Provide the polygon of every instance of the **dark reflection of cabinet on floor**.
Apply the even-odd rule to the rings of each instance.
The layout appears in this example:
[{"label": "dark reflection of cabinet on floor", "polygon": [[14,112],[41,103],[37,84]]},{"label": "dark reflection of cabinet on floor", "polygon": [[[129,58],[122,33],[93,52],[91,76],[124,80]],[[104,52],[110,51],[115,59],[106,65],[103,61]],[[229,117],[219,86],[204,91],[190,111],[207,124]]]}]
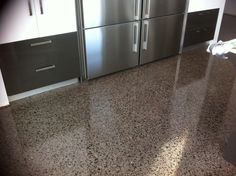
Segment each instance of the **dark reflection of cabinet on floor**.
[{"label": "dark reflection of cabinet on floor", "polygon": [[183,87],[188,85],[199,80],[203,79],[206,75],[207,70],[208,66],[209,59],[206,59],[206,57],[198,58],[200,57],[182,57],[181,59],[178,78],[178,87]]}]

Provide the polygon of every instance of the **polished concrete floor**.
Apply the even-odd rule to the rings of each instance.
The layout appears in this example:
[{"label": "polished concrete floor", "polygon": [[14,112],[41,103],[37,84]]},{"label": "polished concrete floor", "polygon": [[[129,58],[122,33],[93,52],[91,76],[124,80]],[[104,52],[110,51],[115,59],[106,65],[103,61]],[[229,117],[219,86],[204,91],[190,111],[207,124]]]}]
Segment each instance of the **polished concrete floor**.
[{"label": "polished concrete floor", "polygon": [[206,53],[204,47],[186,51],[183,55],[166,59],[137,68],[118,73],[84,83],[80,85],[74,85],[14,102],[11,106],[0,111],[0,175],[65,176],[87,176],[91,175],[104,176],[122,175],[147,176],[236,176],[236,167],[224,158],[224,153],[236,126],[236,57],[232,56],[228,61],[213,57]]}]

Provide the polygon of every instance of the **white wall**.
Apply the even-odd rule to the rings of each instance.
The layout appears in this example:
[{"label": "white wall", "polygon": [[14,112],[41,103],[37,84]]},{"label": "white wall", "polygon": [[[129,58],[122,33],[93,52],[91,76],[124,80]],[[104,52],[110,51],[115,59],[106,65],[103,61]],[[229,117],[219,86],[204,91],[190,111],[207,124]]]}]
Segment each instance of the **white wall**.
[{"label": "white wall", "polygon": [[197,11],[206,10],[217,8],[222,8],[224,5],[226,0],[190,0],[189,7],[189,12],[193,12]]},{"label": "white wall", "polygon": [[[218,20],[215,33],[214,41],[217,41],[219,36],[221,24],[224,12],[225,4],[226,4],[226,0],[189,0],[189,7],[188,12],[194,12],[198,11],[207,10],[211,9],[220,8],[218,19]],[[236,0],[232,0],[232,1],[236,1]]]},{"label": "white wall", "polygon": [[0,107],[6,106],[10,104],[9,103],[5,87],[2,76],[1,69],[0,71]]},{"label": "white wall", "polygon": [[225,11],[226,14],[235,15],[236,17],[236,0],[227,0],[226,4]]}]

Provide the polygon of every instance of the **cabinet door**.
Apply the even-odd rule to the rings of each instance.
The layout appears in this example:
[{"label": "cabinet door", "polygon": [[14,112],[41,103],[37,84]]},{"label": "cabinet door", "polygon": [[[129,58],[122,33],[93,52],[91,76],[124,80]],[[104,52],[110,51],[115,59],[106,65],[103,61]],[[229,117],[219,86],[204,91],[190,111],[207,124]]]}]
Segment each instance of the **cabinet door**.
[{"label": "cabinet door", "polygon": [[182,34],[183,21],[184,15],[180,14],[181,15],[175,15],[163,17],[153,18],[149,20],[144,20],[143,24],[142,39],[141,61],[141,64],[143,64],[159,59],[173,55],[178,54],[180,47],[181,34]]},{"label": "cabinet door", "polygon": [[185,11],[186,7],[186,0],[144,0],[143,17],[144,19],[150,18],[162,16],[171,15],[175,14],[182,13]]},{"label": "cabinet door", "polygon": [[6,6],[1,13],[0,20],[0,44],[7,43],[24,40],[32,38],[37,38],[38,36],[38,31],[36,19],[36,15],[34,5],[32,0],[11,0]]},{"label": "cabinet door", "polygon": [[89,28],[108,25],[134,21],[140,19],[141,9],[141,0],[83,0],[82,3],[83,3],[84,23],[84,28]]},{"label": "cabinet door", "polygon": [[75,0],[34,0],[37,15],[38,25],[40,36],[41,37],[60,34],[68,33],[77,31],[76,19]]},{"label": "cabinet door", "polygon": [[85,30],[85,42],[86,48],[87,64],[88,78],[90,79],[94,78],[115,72],[123,70],[128,68],[133,67],[138,65],[139,49],[139,22],[133,22],[129,23],[121,24],[97,28],[89,29]]}]

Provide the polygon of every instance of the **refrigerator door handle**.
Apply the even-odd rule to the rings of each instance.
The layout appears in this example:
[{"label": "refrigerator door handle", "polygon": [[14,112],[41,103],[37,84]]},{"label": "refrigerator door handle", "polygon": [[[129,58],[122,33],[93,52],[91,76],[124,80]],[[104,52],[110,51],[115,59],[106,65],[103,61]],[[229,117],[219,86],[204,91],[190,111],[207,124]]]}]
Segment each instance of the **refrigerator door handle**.
[{"label": "refrigerator door handle", "polygon": [[148,45],[148,41],[149,29],[149,22],[148,21],[144,21],[144,32],[143,45],[143,49],[146,50],[147,50]]},{"label": "refrigerator door handle", "polygon": [[138,51],[138,43],[139,29],[138,31],[139,27],[139,23],[134,23],[133,28],[134,32],[132,33],[134,34],[133,37],[133,52],[137,53]]},{"label": "refrigerator door handle", "polygon": [[150,14],[150,4],[151,6],[150,0],[145,0],[144,14],[144,18],[149,18]]},{"label": "refrigerator door handle", "polygon": [[134,10],[135,8],[134,13],[134,18],[135,20],[139,20],[140,16],[140,0],[134,0]]}]

